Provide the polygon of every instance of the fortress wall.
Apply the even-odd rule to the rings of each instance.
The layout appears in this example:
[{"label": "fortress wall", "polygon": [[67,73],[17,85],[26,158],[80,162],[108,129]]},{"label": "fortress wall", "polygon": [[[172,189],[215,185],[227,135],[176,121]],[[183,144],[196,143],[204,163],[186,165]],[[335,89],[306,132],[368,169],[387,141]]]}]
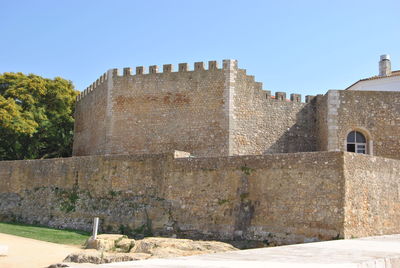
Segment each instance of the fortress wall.
[{"label": "fortress wall", "polygon": [[345,238],[349,238],[367,236],[400,233],[400,161],[392,159],[362,155],[350,153],[344,154],[344,167],[346,182],[346,192],[344,232]]},{"label": "fortress wall", "polygon": [[179,150],[186,151],[199,156],[205,156],[228,155],[228,117],[223,107],[226,105],[225,86],[226,75],[224,70],[219,68],[216,62],[211,61],[207,69],[202,62],[195,63],[195,69],[190,72],[188,64],[180,64],[178,71],[174,73],[172,65],[164,65],[163,72],[159,72],[157,66],[149,66],[149,73],[142,67],[137,67],[135,75],[131,74],[130,68],[125,68],[123,74],[113,76],[113,86],[110,131],[107,152],[114,154],[128,153],[141,154],[151,154]]},{"label": "fortress wall", "polygon": [[331,140],[331,144],[328,150],[346,150],[346,142],[347,134],[353,130],[357,130],[363,133],[369,141],[372,141],[372,147],[373,155],[398,159],[400,159],[400,135],[399,131],[400,125],[400,92],[366,91],[328,91],[329,96],[328,100],[331,104],[328,108],[328,113],[337,114],[327,123],[330,130],[329,139]]},{"label": "fortress wall", "polygon": [[269,92],[262,90],[262,84],[254,81],[254,76],[247,76],[245,70],[237,68],[237,62],[233,60],[225,60],[222,68],[218,68],[217,62],[211,60],[207,69],[201,61],[194,64],[194,70],[190,71],[187,63],[180,64],[177,72],[173,72],[173,66],[169,64],[163,66],[163,72],[159,71],[157,66],[150,66],[147,73],[143,66],[137,67],[134,75],[131,68],[124,68],[122,74],[116,69],[109,70],[107,75],[98,80],[78,97],[76,117],[76,132],[74,144],[74,155],[113,154],[151,154],[179,150],[186,151],[198,156],[217,156],[317,151],[318,129],[316,110],[316,102],[301,103],[301,95],[292,93],[290,102],[286,98],[285,93],[276,93],[276,98],[272,98]]},{"label": "fortress wall", "polygon": [[315,107],[316,105],[316,114],[317,124],[316,122],[317,143],[316,148],[317,146],[317,151],[328,151],[328,100],[328,96],[326,95],[319,95],[313,100],[314,102]]},{"label": "fortress wall", "polygon": [[253,240],[268,244],[281,244],[330,239],[343,237],[344,201],[343,152],[315,152],[311,153],[281,154],[256,156],[242,156],[211,158],[186,158],[174,159],[172,154],[160,155],[117,155],[76,157],[61,159],[10,161],[0,162],[0,220],[14,220],[51,226],[90,230],[92,217],[99,216],[101,220],[100,228],[104,232],[122,232],[138,237],[145,234],[242,241]]},{"label": "fortress wall", "polygon": [[73,155],[85,155],[100,154],[104,153],[104,150],[106,142],[106,129],[107,115],[106,111],[107,107],[107,99],[108,89],[107,82],[108,82],[106,74],[105,74],[81,93],[77,98],[74,117],[75,119],[74,134]]},{"label": "fortress wall", "polygon": [[245,70],[238,69],[236,78],[234,100],[234,122],[233,133],[234,154],[252,154],[275,153],[301,152],[316,151],[317,131],[315,102],[303,103],[294,100],[292,101],[287,100],[283,93],[277,93],[277,98],[271,98],[270,93],[261,89],[262,85],[254,81],[254,77],[246,75]]}]

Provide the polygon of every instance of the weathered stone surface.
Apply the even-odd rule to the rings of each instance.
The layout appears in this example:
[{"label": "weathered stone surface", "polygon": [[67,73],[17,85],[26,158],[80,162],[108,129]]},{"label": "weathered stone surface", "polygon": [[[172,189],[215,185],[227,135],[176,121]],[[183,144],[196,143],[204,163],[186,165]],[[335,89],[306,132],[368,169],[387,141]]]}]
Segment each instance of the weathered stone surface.
[{"label": "weathered stone surface", "polygon": [[134,241],[134,240],[116,236],[108,235],[102,235],[103,237],[98,240],[108,241],[113,244],[115,244],[115,247],[107,249],[105,247],[101,247],[97,250],[88,249],[70,254],[63,262],[73,262],[82,263],[86,262],[95,264],[136,260],[151,258],[161,258],[183,256],[230,251],[237,249],[229,244],[215,241],[195,241],[187,239],[164,238],[158,237],[145,238],[141,240]]},{"label": "weathered stone surface", "polygon": [[345,193],[345,202],[344,207],[345,211],[344,226],[344,238],[350,238],[388,234],[396,234],[400,233],[400,165],[398,160],[355,154],[344,154],[344,172],[346,184]]},{"label": "weathered stone surface", "polygon": [[127,237],[126,235],[118,234],[99,234],[98,236],[97,234],[97,239],[108,240],[115,241],[113,242],[118,241],[119,241],[123,239],[126,239]]},{"label": "weathered stone surface", "polygon": [[[93,249],[105,251],[111,251],[115,250],[115,248],[119,247],[123,244],[119,243],[124,240],[128,240],[126,235],[112,234],[99,234],[96,239],[89,238],[86,242],[86,248],[89,249]],[[125,251],[126,252],[130,251],[129,250],[129,249]]]},{"label": "weathered stone surface", "polygon": [[323,103],[318,110],[320,118],[320,139],[323,140],[322,145],[318,150],[341,151],[346,151],[346,139],[349,132],[355,130],[360,132],[367,138],[367,153],[373,155],[391,158],[400,159],[400,141],[399,137],[400,125],[400,92],[380,91],[371,91],[331,90],[324,96],[319,98],[319,102]]},{"label": "weathered stone surface", "polygon": [[228,155],[228,118],[224,111],[226,70],[215,68],[211,70],[205,70],[200,68],[194,71],[166,72],[131,75],[127,73],[119,75],[113,70],[108,71],[106,80],[96,87],[77,102],[75,115],[76,121],[74,139],[74,155],[113,154],[133,153],[138,154],[150,154],[168,152],[175,150],[179,150],[205,156]]},{"label": "weathered stone surface", "polygon": [[187,71],[187,63],[180,72],[149,73],[132,75],[127,70],[121,77],[116,70],[110,70],[103,82],[93,84],[88,91],[84,92],[76,105],[74,147],[74,155],[115,154],[151,154],[169,152],[176,150],[186,151],[195,156],[217,156],[322,151],[346,151],[346,135],[353,130],[361,131],[368,139],[367,153],[380,156],[400,159],[400,142],[397,135],[400,128],[400,91],[374,91],[330,90],[324,96],[320,95],[313,99],[309,96],[306,103],[301,103],[298,94],[292,94],[292,101],[287,100],[284,92],[277,92],[273,98],[269,92],[262,90],[262,84],[255,81],[254,76],[247,75],[245,69],[239,68],[236,60],[225,60],[222,69],[217,69],[214,64],[208,71],[199,66],[192,71]]},{"label": "weathered stone surface", "polygon": [[207,70],[201,67],[191,71],[152,73],[131,75],[128,71],[121,75],[114,70],[109,70],[105,81],[95,86],[76,103],[74,146],[74,155],[113,154],[150,154],[168,152],[175,150],[185,151],[197,156],[217,156],[291,152],[316,151],[316,119],[315,102],[307,104],[295,101],[273,98],[262,90],[262,83],[256,82],[253,76],[246,75],[246,70],[238,68],[237,61],[225,59],[222,70],[213,65]]},{"label": "weathered stone surface", "polygon": [[130,252],[131,248],[134,248],[135,246],[135,240],[126,238],[123,238],[123,239],[116,241],[115,244],[117,250],[123,252]]},{"label": "weathered stone surface", "polygon": [[69,265],[60,263],[56,264],[53,264],[47,267],[50,268],[60,268],[69,267]]},{"label": "weathered stone surface", "polygon": [[70,254],[64,259],[64,262],[87,263],[101,264],[104,263],[121,262],[128,261],[141,260],[150,258],[151,256],[150,254],[140,253],[113,253],[101,251],[93,250],[86,250]]},{"label": "weathered stone surface", "polygon": [[240,241],[255,240],[267,245],[330,239],[343,236],[343,153],[337,152],[308,153],[210,158],[173,158],[173,154],[140,156],[128,155],[93,156],[58,159],[0,162],[0,176],[8,180],[0,180],[0,219],[5,220],[17,220],[29,223],[36,223],[55,227],[91,230],[93,216],[100,216],[100,232],[121,232],[136,238],[147,236],[164,236],[207,240]]},{"label": "weathered stone surface", "polygon": [[144,253],[151,254],[152,257],[157,258],[161,258],[183,256],[187,256],[201,254],[221,252],[236,250],[238,250],[230,244],[214,241],[195,241],[188,239],[177,239],[169,238],[151,237],[136,241],[136,246],[129,252],[136,253]]},{"label": "weathered stone surface", "polygon": [[94,240],[91,240],[87,242],[87,248],[90,249],[94,249],[108,251],[114,248],[115,246],[115,245],[114,241],[105,239],[98,239]]},{"label": "weathered stone surface", "polygon": [[[175,156],[190,159],[180,159],[175,162],[153,162],[145,157],[146,167],[137,172],[137,164],[119,164],[116,172],[112,171],[118,158],[102,172],[112,186],[119,180],[141,182],[149,177],[153,180],[149,190],[130,190],[134,195],[127,194],[123,188],[117,188],[127,196],[127,203],[132,202],[143,220],[133,223],[120,213],[117,218],[123,219],[124,224],[118,228],[115,222],[105,219],[110,230],[122,229],[123,233],[139,229],[143,235],[179,235],[183,237],[198,237],[207,236],[236,241],[251,240],[264,241],[268,245],[346,237],[344,229],[352,220],[346,220],[351,213],[356,219],[356,210],[369,220],[353,220],[367,225],[359,233],[380,234],[379,230],[372,225],[373,219],[382,214],[385,220],[390,215],[396,219],[397,201],[386,200],[384,207],[369,188],[359,192],[351,183],[359,183],[358,173],[347,172],[346,158],[338,155],[325,158],[327,154],[280,156],[260,156],[266,167],[254,166],[257,157],[230,158],[192,159],[199,156],[212,157],[231,155],[261,155],[267,153],[280,153],[322,151],[347,151],[346,139],[349,132],[358,131],[366,137],[366,153],[400,160],[400,92],[374,91],[329,90],[326,95],[308,96],[306,103],[302,103],[298,95],[291,94],[292,101],[286,100],[286,92],[277,92],[273,98],[246,70],[239,68],[236,60],[225,60],[220,70],[213,61],[207,71],[202,63],[195,63],[195,71],[190,71],[187,64],[181,64],[177,73],[167,66],[164,73],[158,73],[153,65],[149,74],[144,74],[143,67],[133,76],[127,68],[122,76],[115,70],[110,70],[103,82],[94,84],[77,102],[74,151],[75,155],[131,153],[148,154],[177,150]],[[372,171],[364,166],[362,170],[373,185],[378,184],[378,189],[392,198],[398,199],[395,194],[376,181],[380,175],[390,182],[394,190],[398,185],[393,165],[369,158],[369,165],[376,168]],[[354,204],[349,209],[347,191],[360,194],[353,199],[361,201],[367,196],[375,202],[360,209]],[[3,209],[9,209],[24,198],[10,191],[4,199]],[[389,220],[380,224],[386,234],[399,231],[397,224]],[[367,215],[368,208],[374,210],[377,215]],[[239,168],[245,175],[234,174]],[[67,201],[64,208],[71,209]],[[237,170],[228,169],[232,164]],[[86,171],[88,179],[92,171]],[[132,211],[126,206],[123,211]]]},{"label": "weathered stone surface", "polygon": [[283,99],[272,98],[263,91],[260,83],[255,82],[253,76],[246,75],[246,71],[241,69],[233,69],[235,82],[231,88],[232,99],[231,122],[230,135],[231,150],[230,154],[237,155],[276,153],[303,152],[317,151],[316,104],[315,102],[308,103],[294,102]]},{"label": "weathered stone surface", "polygon": [[[0,162],[0,177],[5,179],[0,179],[0,220],[17,220],[28,223],[35,223],[55,227],[81,229],[90,231],[93,217],[100,216],[100,232],[122,232],[136,238],[147,236],[176,236],[180,238],[245,241],[250,240],[260,241],[265,245],[274,245],[341,238],[346,237],[347,228],[360,228],[357,236],[400,232],[399,206],[400,202],[395,191],[399,187],[398,173],[400,163],[396,160],[337,152],[306,153],[212,158],[184,158],[174,159],[172,155],[124,156],[94,156],[59,159]],[[343,225],[351,210],[346,205],[349,199],[361,200],[370,195],[368,202],[363,201],[353,205],[356,209],[363,204],[362,215],[366,219]],[[361,186],[355,189],[346,169],[351,170],[352,162],[360,160],[362,178],[355,174],[354,180]],[[379,226],[374,219],[381,217],[386,220]],[[358,196],[345,193],[357,190]],[[368,184],[358,183],[364,177]],[[381,191],[380,200],[375,193]]]}]

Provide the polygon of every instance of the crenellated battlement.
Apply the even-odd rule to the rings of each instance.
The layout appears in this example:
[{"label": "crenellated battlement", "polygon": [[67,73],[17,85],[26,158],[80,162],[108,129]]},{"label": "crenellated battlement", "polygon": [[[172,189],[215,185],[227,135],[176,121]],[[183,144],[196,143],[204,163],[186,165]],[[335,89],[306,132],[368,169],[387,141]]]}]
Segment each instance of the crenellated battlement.
[{"label": "crenellated battlement", "polygon": [[[286,92],[275,92],[275,95],[272,95],[270,90],[265,90],[265,95],[266,99],[276,101],[292,102],[297,103],[302,103],[302,95],[297,93],[291,93],[289,98],[288,100]],[[308,103],[311,101],[311,97],[314,97],[312,96],[306,96],[305,102]]]},{"label": "crenellated battlement", "polygon": [[[113,76],[120,76],[118,77],[124,76],[147,75],[167,73],[192,72],[197,71],[211,71],[218,70],[227,69],[230,67],[225,64],[222,69],[217,66],[219,66],[217,61],[208,61],[208,66],[203,62],[196,62],[193,64],[193,68],[191,71],[189,63],[179,63],[177,71],[174,71],[174,65],[170,64],[164,64],[161,71],[158,65],[152,65],[147,67],[147,68],[143,66],[139,66],[135,67],[135,74],[132,73],[132,67],[126,67],[122,69],[122,73],[121,74],[120,69],[116,68],[112,69]],[[229,60],[225,60],[222,62],[231,61]]]},{"label": "crenellated battlement", "polygon": [[105,73],[102,75],[94,82],[79,94],[76,99],[77,101],[78,102],[86,96],[94,91],[99,85],[104,83],[108,78],[107,73]]},{"label": "crenellated battlement", "polygon": [[[135,67],[135,74],[131,67],[126,67],[121,69],[117,68],[110,69],[105,73],[98,79],[84,90],[77,96],[77,103],[86,96],[95,90],[96,87],[103,83],[107,80],[109,75],[112,75],[113,78],[124,77],[139,76],[146,75],[163,74],[178,73],[182,73],[204,71],[211,71],[222,70],[232,68],[232,67],[229,63],[233,60],[223,60],[223,67],[222,69],[218,67],[219,65],[217,61],[208,61],[208,66],[203,62],[195,62],[191,71],[189,63],[179,63],[177,71],[174,71],[174,66],[171,64],[164,64],[161,72],[158,65],[152,65],[147,67],[143,66],[139,66]],[[237,66],[235,64],[235,69]]]},{"label": "crenellated battlement", "polygon": [[[98,86],[106,81],[110,75],[114,78],[140,76],[149,76],[157,74],[186,73],[189,72],[198,72],[222,70],[228,70],[237,69],[237,60],[222,60],[222,68],[219,67],[219,61],[208,61],[207,67],[205,62],[194,62],[192,70],[189,63],[179,63],[176,72],[173,64],[163,64],[161,69],[156,65],[152,65],[147,67],[143,66],[136,66],[134,72],[132,67],[126,67],[121,69],[115,68],[109,70],[101,76],[93,83],[77,96],[77,101],[79,101],[86,96],[95,90]],[[302,98],[301,94],[294,93],[290,94],[288,99],[286,92],[277,92],[273,95],[268,91],[262,89],[262,83],[255,81],[255,77],[252,75],[247,75],[245,69],[240,69],[250,83],[254,83],[255,90],[268,100],[300,103],[302,102]],[[305,98],[305,103],[310,103],[315,96],[306,95]]]},{"label": "crenellated battlement", "polygon": [[218,61],[209,61],[206,69],[205,62],[195,62],[193,65],[193,70],[191,70],[188,63],[178,63],[178,69],[175,73],[173,64],[164,64],[161,72],[157,65],[152,65],[148,67],[140,66],[135,67],[135,72],[134,74],[131,67],[126,67],[122,69],[115,68],[109,70],[101,76],[94,82],[84,90],[77,96],[76,100],[79,101],[92,92],[101,84],[105,82],[110,74],[115,78],[120,77],[126,77],[142,75],[147,75],[177,73],[191,72],[202,71],[212,71],[226,69],[230,68],[231,66],[226,64],[232,60],[224,60],[222,69],[218,67]]},{"label": "crenellated battlement", "polygon": [[[259,96],[264,99],[266,99],[270,101],[275,101],[297,103],[303,103],[302,99],[302,95],[297,93],[291,93],[288,98],[286,92],[276,92],[273,96],[270,90],[264,90],[263,87],[263,83],[261,82],[257,82],[254,75],[248,75],[246,69],[239,69],[242,76],[246,82],[249,89],[253,90],[255,95]],[[306,96],[305,103],[311,102],[313,96]]]}]

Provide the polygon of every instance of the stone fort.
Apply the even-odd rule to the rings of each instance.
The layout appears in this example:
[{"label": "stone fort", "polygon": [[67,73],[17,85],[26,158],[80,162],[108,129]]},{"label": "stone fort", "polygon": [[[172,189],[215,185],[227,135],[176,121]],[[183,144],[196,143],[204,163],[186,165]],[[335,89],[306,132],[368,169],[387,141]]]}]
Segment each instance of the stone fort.
[{"label": "stone fort", "polygon": [[147,74],[144,67],[137,67],[135,76],[130,68],[124,68],[121,75],[117,69],[109,70],[79,96],[76,108],[75,134],[73,151],[74,156],[112,154],[156,154],[178,150],[188,152],[195,156],[204,157],[323,151],[348,151],[347,136],[352,132],[357,132],[364,145],[357,148],[367,154],[400,159],[400,140],[398,135],[400,123],[399,98],[400,82],[396,91],[329,90],[326,95],[306,96],[304,104],[299,94],[290,94],[289,101],[284,92],[277,92],[272,97],[270,91],[262,90],[262,85],[244,70],[239,68],[236,60],[224,60],[222,68],[219,68],[216,61],[209,61],[207,70],[202,62],[194,63],[194,70],[189,70],[188,63],[179,64],[178,72],[173,72],[172,65],[164,65],[161,73],[156,66],[150,66]]},{"label": "stone fort", "polygon": [[176,72],[171,64],[163,65],[162,73],[157,66],[137,67],[133,75],[131,68],[109,70],[79,95],[76,102],[73,154],[72,158],[0,162],[0,220],[14,220],[64,228],[89,229],[92,217],[100,216],[103,231],[127,233],[133,236],[156,235],[216,239],[231,241],[255,241],[264,245],[281,244],[396,233],[400,231],[400,71],[392,71],[389,57],[383,54],[379,63],[379,75],[360,80],[344,90],[329,90],[325,95],[305,96],[305,103],[300,94],[290,94],[289,100],[284,92],[277,92],[273,95],[233,60],[224,60],[220,68],[217,61],[195,63],[192,71],[187,63],[180,63]]}]

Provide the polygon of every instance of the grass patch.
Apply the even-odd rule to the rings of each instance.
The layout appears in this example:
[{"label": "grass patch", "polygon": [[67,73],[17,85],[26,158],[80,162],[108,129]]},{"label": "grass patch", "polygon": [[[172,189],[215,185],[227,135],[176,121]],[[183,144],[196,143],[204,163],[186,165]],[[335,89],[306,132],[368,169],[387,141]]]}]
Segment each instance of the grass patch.
[{"label": "grass patch", "polygon": [[39,226],[22,224],[16,223],[0,223],[0,233],[3,233],[23,237],[44,241],[61,244],[74,245],[83,245],[86,240],[90,237],[90,233],[82,231],[64,229],[62,230],[51,228]]},{"label": "grass patch", "polygon": [[249,197],[249,193],[241,193],[240,196],[240,198],[242,202]]},{"label": "grass patch", "polygon": [[229,203],[229,199],[218,199],[218,204],[221,205],[226,204],[224,203]]},{"label": "grass patch", "polygon": [[245,165],[246,166],[242,166],[241,168],[242,172],[246,175],[250,175],[253,170],[253,169]]}]

